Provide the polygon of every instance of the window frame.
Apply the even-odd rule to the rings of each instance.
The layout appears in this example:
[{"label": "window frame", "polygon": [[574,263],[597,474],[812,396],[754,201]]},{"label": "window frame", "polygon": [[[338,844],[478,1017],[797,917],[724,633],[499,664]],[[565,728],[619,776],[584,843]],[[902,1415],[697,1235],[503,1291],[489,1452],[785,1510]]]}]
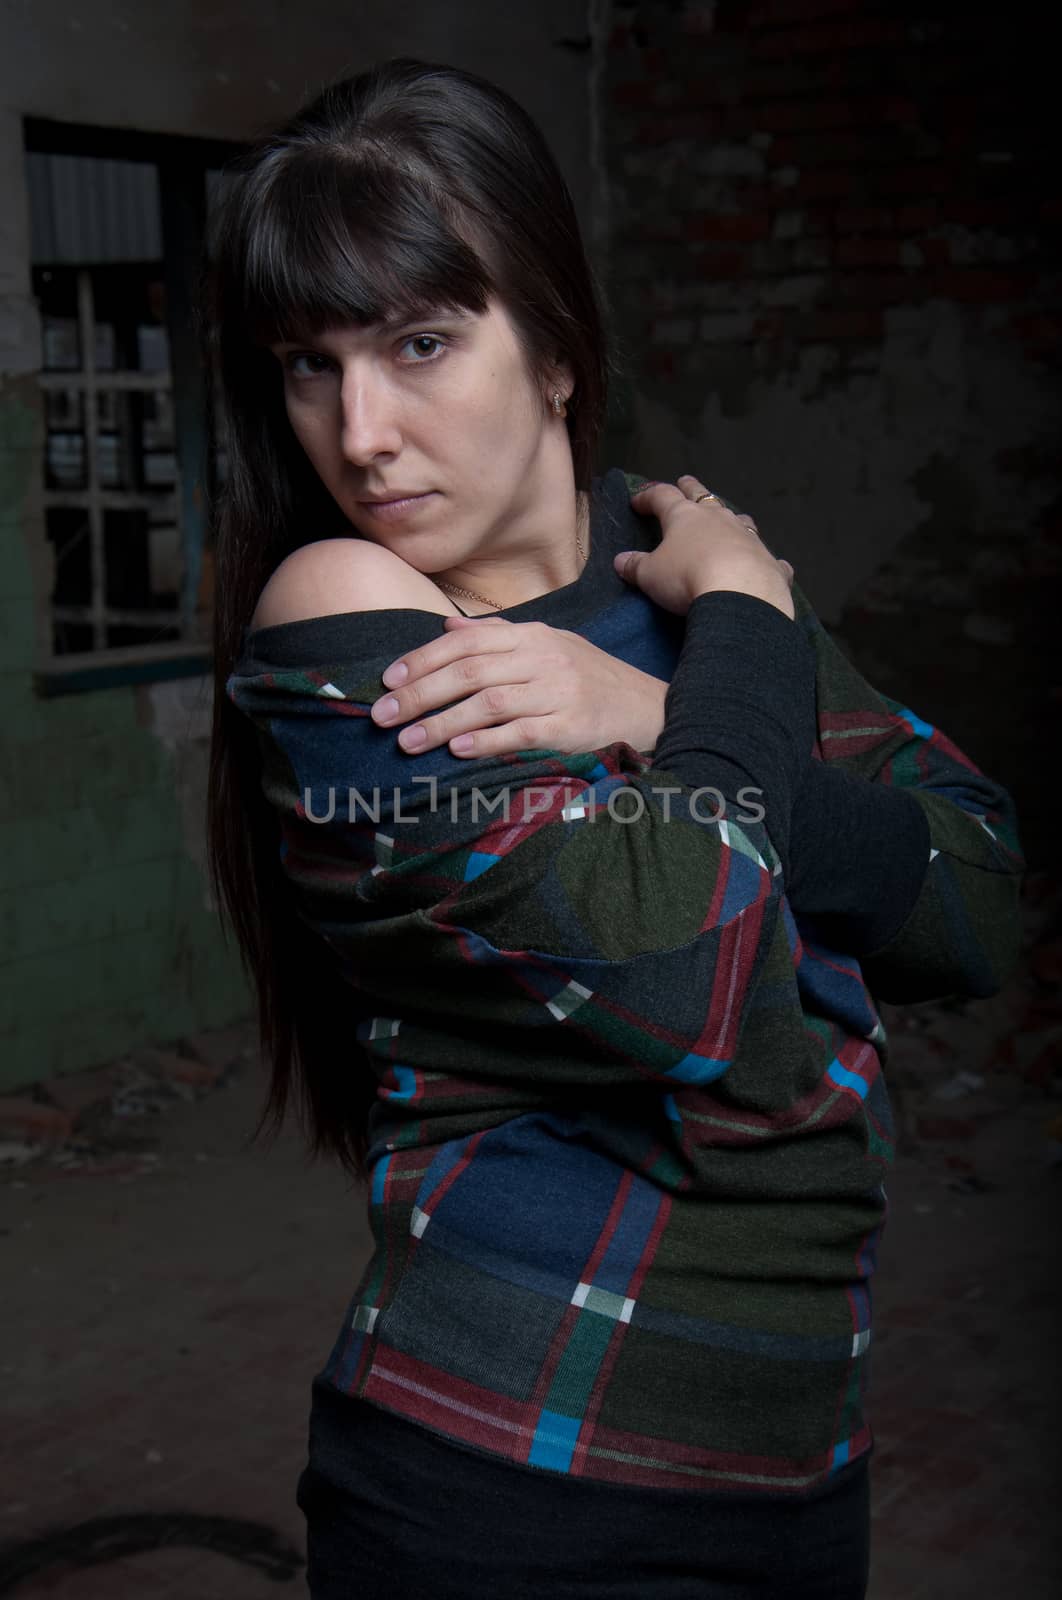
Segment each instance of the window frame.
[{"label": "window frame", "polygon": [[[203,373],[192,315],[198,270],[203,259],[206,233],[208,171],[224,167],[247,148],[238,141],[97,126],[28,116],[22,118],[24,152],[81,156],[149,164],[157,167],[170,364],[169,383],[161,384],[156,374],[95,373],[94,339],[81,339],[82,361],[77,373],[37,371],[41,396],[54,387],[76,389],[85,397],[83,429],[89,474],[88,496],[107,496],[95,483],[96,394],[108,390],[167,388],[172,395],[177,476],[173,490],[182,552],[182,581],[178,613],[185,628],[194,612],[201,572],[205,527],[200,480],[209,467],[207,375]],[[35,691],[43,697],[202,674],[209,671],[212,654],[209,642],[184,639],[55,655],[51,631],[52,601],[49,595],[49,654],[36,662],[32,675]],[[93,576],[94,605],[99,610],[103,566],[95,565]],[[83,288],[79,292],[79,324],[87,315]]]}]

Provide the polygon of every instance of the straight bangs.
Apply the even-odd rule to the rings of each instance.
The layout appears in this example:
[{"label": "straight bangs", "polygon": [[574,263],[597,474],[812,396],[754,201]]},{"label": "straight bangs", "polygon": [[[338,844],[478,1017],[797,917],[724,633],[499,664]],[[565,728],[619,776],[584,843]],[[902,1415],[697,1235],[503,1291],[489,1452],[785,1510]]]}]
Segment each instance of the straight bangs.
[{"label": "straight bangs", "polygon": [[348,150],[339,161],[335,148],[319,147],[269,166],[243,191],[236,228],[227,225],[229,311],[248,342],[261,346],[307,340],[331,327],[415,320],[433,310],[484,312],[497,281],[482,256],[463,234],[476,232],[445,215],[439,198],[413,175],[353,158]]}]

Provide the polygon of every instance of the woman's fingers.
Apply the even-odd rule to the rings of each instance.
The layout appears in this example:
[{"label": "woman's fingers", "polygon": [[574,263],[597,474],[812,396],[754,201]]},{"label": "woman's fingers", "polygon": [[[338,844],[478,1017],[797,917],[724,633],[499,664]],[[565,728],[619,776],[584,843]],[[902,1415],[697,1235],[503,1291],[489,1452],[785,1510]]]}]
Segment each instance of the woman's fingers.
[{"label": "woman's fingers", "polygon": [[685,496],[693,501],[697,501],[704,497],[711,502],[718,502],[718,497],[711,491],[698,479],[692,475],[683,474],[676,481],[677,485]]},{"label": "woman's fingers", "polygon": [[[762,539],[753,520],[735,511],[693,474],[681,474],[674,485],[650,482],[632,496],[632,506],[638,513],[655,515],[661,524],[663,539],[651,552],[621,552],[614,561],[616,572],[664,608],[684,614],[694,595],[715,589],[732,589],[763,598],[793,617],[793,603],[789,593],[794,569],[774,556]],[[700,510],[696,517],[689,508],[695,506]]]},{"label": "woman's fingers", "polygon": [[466,655],[448,666],[440,668],[377,699],[370,707],[371,718],[380,726],[392,726],[503,683],[511,684],[528,681],[528,669],[511,650],[502,653]]},{"label": "woman's fingers", "polygon": [[[684,474],[676,480],[682,492],[695,502],[700,501],[700,496],[709,496],[709,503],[721,504],[718,497],[693,475]],[[743,513],[734,511],[733,515],[763,546],[773,558],[777,560],[784,571],[787,582],[791,585],[794,579],[794,569],[790,563],[774,556],[765,543],[753,518]]]},{"label": "woman's fingers", "polygon": [[482,745],[481,735],[483,730],[500,723],[510,725],[524,713],[529,705],[535,704],[533,685],[527,682],[488,685],[478,692],[472,693],[447,709],[399,730],[397,737],[400,749],[422,751],[450,743],[456,754],[462,754]]},{"label": "woman's fingers", "polygon": [[[450,742],[455,753],[467,754],[473,741],[479,753],[482,730],[504,722],[510,742],[497,745],[500,750],[521,747],[512,741],[519,719],[545,710],[535,686],[552,657],[544,642],[547,634],[559,632],[539,623],[516,624],[494,616],[467,619],[445,618],[447,622],[465,621],[465,629],[457,627],[401,659],[414,670],[401,684],[371,703],[370,714],[377,726],[395,730],[401,750],[420,753]],[[490,629],[478,628],[473,637],[456,640],[453,635],[467,631],[480,622],[490,622]],[[443,665],[436,665],[441,655],[461,652]],[[521,653],[521,641],[534,647]]]},{"label": "woman's fingers", "polygon": [[[502,723],[511,728],[519,718],[541,709],[534,685],[531,681],[514,682],[508,679],[495,683],[488,683],[476,693],[471,691],[444,710],[397,729],[397,740],[401,750],[423,752],[450,743],[455,753],[465,754],[475,745],[478,752],[482,745],[482,731]],[[386,726],[393,726],[396,719],[390,719]]]},{"label": "woman's fingers", "polygon": [[614,558],[614,566],[619,576],[629,583],[635,583],[637,570],[640,560],[646,553],[635,550],[618,553]]},{"label": "woman's fingers", "polygon": [[[446,617],[443,623],[464,621],[465,628],[455,627],[390,664],[380,679],[392,691],[379,697],[369,708],[374,721],[384,726],[404,721],[468,695],[483,685],[499,681],[524,681],[526,674],[513,663],[521,629],[536,628],[538,624],[513,624],[506,619],[491,617],[461,619]],[[477,626],[489,622],[489,628]]]},{"label": "woman's fingers", "polygon": [[[532,624],[515,624],[494,614],[466,618],[446,616],[442,619],[446,632],[390,663],[381,676],[381,682],[389,689],[412,682],[469,654],[510,650],[515,647],[512,638],[507,638],[504,631],[536,626]],[[475,635],[475,642],[454,638],[461,632],[488,622],[493,626],[489,633],[479,629]]]}]

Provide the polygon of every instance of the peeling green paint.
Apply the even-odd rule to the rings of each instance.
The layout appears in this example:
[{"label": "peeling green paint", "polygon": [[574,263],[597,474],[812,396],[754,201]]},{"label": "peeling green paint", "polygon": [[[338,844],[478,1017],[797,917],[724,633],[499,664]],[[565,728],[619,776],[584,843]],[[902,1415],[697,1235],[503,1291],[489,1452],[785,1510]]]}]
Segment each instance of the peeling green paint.
[{"label": "peeling green paint", "polygon": [[[163,1043],[244,1017],[252,1005],[236,953],[225,946],[202,868],[203,842],[189,822],[205,815],[205,735],[201,726],[186,740],[137,718],[139,687],[125,686],[45,699],[33,691],[38,628],[45,621],[52,576],[39,496],[43,445],[40,392],[33,377],[0,377],[0,691],[5,709],[0,800],[0,1093],[88,1067],[145,1044]],[[189,794],[189,773],[200,774],[198,793]]]}]

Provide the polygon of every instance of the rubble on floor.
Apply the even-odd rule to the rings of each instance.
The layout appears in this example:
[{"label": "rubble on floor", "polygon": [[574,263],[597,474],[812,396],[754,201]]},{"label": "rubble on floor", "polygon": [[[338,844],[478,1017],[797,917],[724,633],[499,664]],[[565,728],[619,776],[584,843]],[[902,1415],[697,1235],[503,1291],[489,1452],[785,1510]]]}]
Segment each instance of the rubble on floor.
[{"label": "rubble on floor", "polygon": [[256,1058],[256,1030],[250,1021],[184,1038],[167,1047],[145,1046],[103,1066],[49,1080],[20,1095],[0,1096],[0,1168],[34,1167],[34,1176],[72,1172],[122,1176],[145,1170],[158,1161],[158,1138],[151,1121],[178,1104],[205,1098]]}]

